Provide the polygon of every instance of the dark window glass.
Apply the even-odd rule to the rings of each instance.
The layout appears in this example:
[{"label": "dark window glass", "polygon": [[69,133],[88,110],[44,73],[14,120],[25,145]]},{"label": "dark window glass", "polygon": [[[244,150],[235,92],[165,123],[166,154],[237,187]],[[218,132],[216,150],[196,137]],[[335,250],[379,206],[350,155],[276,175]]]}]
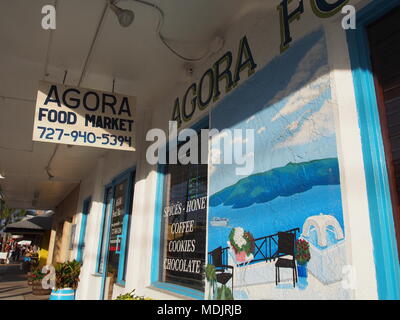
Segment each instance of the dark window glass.
[{"label": "dark window glass", "polygon": [[[207,164],[188,164],[184,165],[179,163],[166,165],[165,169],[164,192],[162,218],[161,251],[160,272],[161,276],[160,281],[171,283],[203,291],[204,289],[204,268],[206,252],[206,223],[207,201]],[[200,135],[198,135],[199,144],[199,148],[198,152],[200,161]]]},{"label": "dark window glass", "polygon": [[104,259],[106,251],[106,243],[107,231],[109,224],[109,218],[110,202],[112,198],[112,188],[108,188],[106,191],[105,202],[105,209],[104,207],[105,212],[104,216],[105,218],[103,222],[103,228],[101,232],[101,246],[99,260],[98,268],[97,272],[101,274],[103,273],[104,269]]},{"label": "dark window glass", "polygon": [[114,196],[112,212],[111,218],[110,235],[109,245],[108,252],[108,273],[112,273],[116,276],[118,271],[119,261],[120,256],[119,252],[121,248],[122,233],[124,216],[125,212],[125,197],[127,185],[127,180],[121,183],[116,185],[114,189]]}]

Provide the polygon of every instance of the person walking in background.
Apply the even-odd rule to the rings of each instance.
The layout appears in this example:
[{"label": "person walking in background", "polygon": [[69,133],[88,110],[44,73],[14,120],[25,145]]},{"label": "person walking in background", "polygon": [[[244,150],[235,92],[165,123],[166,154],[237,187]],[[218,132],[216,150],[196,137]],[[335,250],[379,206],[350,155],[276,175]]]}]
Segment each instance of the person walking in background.
[{"label": "person walking in background", "polygon": [[12,261],[14,260],[15,252],[15,250],[13,244],[11,244],[10,247],[9,256],[9,260]]},{"label": "person walking in background", "polygon": [[11,247],[9,243],[7,243],[5,247],[5,252],[7,252],[6,264],[9,264],[12,253]]},{"label": "person walking in background", "polygon": [[20,258],[21,249],[19,245],[17,243],[15,251],[15,261],[18,262]]},{"label": "person walking in background", "polygon": [[24,244],[21,248],[20,256],[21,255],[23,258],[25,256],[26,248],[26,247]]}]

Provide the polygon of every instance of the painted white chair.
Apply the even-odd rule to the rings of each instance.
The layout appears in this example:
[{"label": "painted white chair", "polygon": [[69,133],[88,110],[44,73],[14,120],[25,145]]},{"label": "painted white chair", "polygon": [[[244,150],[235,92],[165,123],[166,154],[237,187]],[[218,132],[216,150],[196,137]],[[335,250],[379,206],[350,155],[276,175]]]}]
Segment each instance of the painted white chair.
[{"label": "painted white chair", "polygon": [[[233,278],[234,284],[233,283],[234,290],[234,299],[250,299],[249,294],[247,287],[246,280],[246,273],[248,266],[254,258],[253,253],[246,257],[246,260],[242,261],[238,261],[233,248],[229,240],[227,242],[229,248],[228,251],[229,257],[232,262],[232,264],[229,260],[229,264],[234,266],[234,280]],[[239,293],[238,295],[238,291],[242,291]],[[242,296],[244,292],[245,296]],[[236,297],[235,295],[236,290]]]}]

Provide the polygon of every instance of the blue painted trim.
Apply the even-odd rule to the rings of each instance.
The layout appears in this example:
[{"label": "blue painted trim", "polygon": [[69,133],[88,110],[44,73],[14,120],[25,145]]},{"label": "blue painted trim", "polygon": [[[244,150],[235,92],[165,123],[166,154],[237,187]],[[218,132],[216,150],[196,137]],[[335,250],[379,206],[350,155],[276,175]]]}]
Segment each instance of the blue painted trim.
[{"label": "blue painted trim", "polygon": [[126,280],[118,280],[114,283],[117,285],[121,287],[125,287],[126,282],[124,281]]},{"label": "blue painted trim", "polygon": [[126,251],[127,245],[126,245],[128,233],[131,214],[132,204],[134,195],[132,191],[133,191],[133,186],[135,177],[135,173],[132,169],[127,174],[124,179],[126,178],[128,183],[125,195],[126,200],[124,206],[124,211],[123,224],[121,238],[120,250],[119,254],[120,254],[119,260],[118,271],[117,283],[124,283],[126,271],[125,268]]},{"label": "blue painted trim", "polygon": [[369,205],[376,271],[379,298],[385,300],[400,299],[400,269],[392,207],[386,163],[381,129],[376,94],[371,65],[368,39],[365,27],[378,19],[400,4],[400,0],[375,0],[369,5],[357,12],[357,30],[347,30],[347,39],[350,55],[361,135]]},{"label": "blue painted trim", "polygon": [[197,299],[198,300],[204,300],[204,292],[193,289],[192,289],[178,285],[173,284],[164,282],[155,282],[151,284],[153,285],[152,286],[157,288],[167,290],[178,294]]},{"label": "blue painted trim", "polygon": [[[108,251],[110,240],[110,233],[111,225],[112,205],[114,201],[114,192],[110,193],[112,194],[109,200],[109,206],[108,211],[106,214],[109,216],[108,223],[105,234],[105,250],[103,260],[103,268],[101,284],[100,299],[101,300],[105,299],[104,298],[104,292],[105,284],[107,276],[107,271],[108,255],[109,249]],[[112,184],[105,187],[106,193],[109,188],[113,188]]]},{"label": "blue painted trim", "polygon": [[[166,165],[159,165],[157,167],[156,185],[155,208],[154,213],[153,236],[151,271],[151,283],[154,287],[158,287],[167,290],[198,299],[204,299],[204,292],[164,282],[160,282],[160,264],[162,263],[160,260],[160,244],[161,240],[160,236],[161,232],[162,218],[161,214],[162,210],[164,182],[165,178]],[[198,131],[205,127],[210,125],[210,120],[209,116],[206,116],[191,127],[191,129]],[[168,150],[168,142],[165,146],[166,150]]]},{"label": "blue painted trim", "polygon": [[82,216],[80,226],[80,232],[79,236],[77,252],[76,259],[77,261],[82,263],[83,253],[83,245],[85,241],[86,230],[87,226],[87,222],[91,200],[91,197],[89,197],[84,200],[83,205],[82,212]]},{"label": "blue painted trim", "polygon": [[100,233],[99,237],[97,254],[96,263],[95,273],[97,274],[101,274],[103,273],[99,272],[100,264],[100,259],[102,243],[104,234],[103,234],[105,218],[106,216],[107,200],[108,188],[112,187],[109,185],[107,185],[104,190],[103,201],[103,205],[101,222],[100,227]]},{"label": "blue painted trim", "polygon": [[155,208],[153,230],[153,247],[152,252],[151,275],[151,283],[155,283],[159,281],[159,276],[160,254],[160,247],[161,237],[160,239],[161,229],[162,215],[160,214],[162,210],[163,195],[163,191],[165,175],[166,165],[158,165],[157,171],[157,175],[155,204]]}]

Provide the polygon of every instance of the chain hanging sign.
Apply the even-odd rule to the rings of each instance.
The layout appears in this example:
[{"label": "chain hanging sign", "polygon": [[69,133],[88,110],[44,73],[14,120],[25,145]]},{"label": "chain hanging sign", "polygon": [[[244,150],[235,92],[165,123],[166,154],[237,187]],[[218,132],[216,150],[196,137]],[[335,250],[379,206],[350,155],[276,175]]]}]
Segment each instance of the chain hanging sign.
[{"label": "chain hanging sign", "polygon": [[134,134],[134,127],[136,103],[135,97],[106,92],[61,85],[40,80],[36,106],[33,134],[33,140],[45,142],[97,147],[130,151],[135,151]]}]

